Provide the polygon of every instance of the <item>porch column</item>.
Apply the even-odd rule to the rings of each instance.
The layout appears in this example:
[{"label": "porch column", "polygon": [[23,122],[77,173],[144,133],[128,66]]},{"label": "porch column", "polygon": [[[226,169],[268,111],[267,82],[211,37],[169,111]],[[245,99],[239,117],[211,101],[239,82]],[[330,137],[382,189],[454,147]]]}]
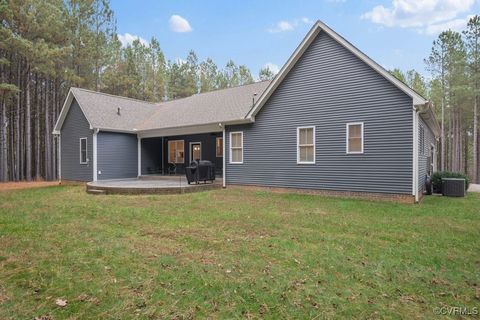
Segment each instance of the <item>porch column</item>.
[{"label": "porch column", "polygon": [[142,173],[141,172],[141,140],[140,136],[137,135],[137,146],[138,168],[138,177],[140,177]]},{"label": "porch column", "polygon": [[223,154],[223,160],[222,158],[223,164],[222,181],[223,183],[222,187],[225,188],[226,188],[226,163],[225,154],[226,154],[225,150],[226,146],[225,133],[225,125],[222,125],[223,130],[222,133],[222,142],[223,146],[222,150]]},{"label": "porch column", "polygon": [[58,158],[57,160],[58,174],[58,179],[61,183],[62,177],[62,170],[61,153],[61,134],[58,134],[57,139],[57,144],[58,150],[57,154]]},{"label": "porch column", "polygon": [[98,129],[94,129],[93,136],[93,181],[97,181],[98,179],[98,171],[97,152],[97,136],[99,131]]},{"label": "porch column", "polygon": [[164,146],[164,138],[162,135],[161,142],[161,162],[162,174],[166,174],[165,169],[165,163]]}]

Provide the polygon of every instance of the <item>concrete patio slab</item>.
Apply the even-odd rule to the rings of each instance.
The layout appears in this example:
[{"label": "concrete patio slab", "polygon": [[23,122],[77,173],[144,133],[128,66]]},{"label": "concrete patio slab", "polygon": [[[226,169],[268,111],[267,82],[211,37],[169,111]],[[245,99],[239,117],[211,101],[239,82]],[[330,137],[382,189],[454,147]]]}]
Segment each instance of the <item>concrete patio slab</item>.
[{"label": "concrete patio slab", "polygon": [[86,190],[88,193],[95,194],[176,194],[196,192],[222,188],[222,180],[218,179],[211,183],[211,182],[195,184],[188,184],[186,178],[183,176],[156,176],[152,177],[115,180],[106,180],[87,183]]},{"label": "concrete patio slab", "polygon": [[480,184],[470,184],[469,187],[468,192],[480,192]]}]

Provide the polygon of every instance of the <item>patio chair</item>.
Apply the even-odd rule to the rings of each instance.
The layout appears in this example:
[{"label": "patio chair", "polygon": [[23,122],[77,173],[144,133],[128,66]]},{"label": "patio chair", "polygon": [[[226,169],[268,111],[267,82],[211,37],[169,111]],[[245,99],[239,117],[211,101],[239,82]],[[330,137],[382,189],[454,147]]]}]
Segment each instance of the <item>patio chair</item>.
[{"label": "patio chair", "polygon": [[177,174],[176,170],[177,172],[177,167],[175,163],[168,163],[167,169],[167,173],[170,175],[175,175]]}]

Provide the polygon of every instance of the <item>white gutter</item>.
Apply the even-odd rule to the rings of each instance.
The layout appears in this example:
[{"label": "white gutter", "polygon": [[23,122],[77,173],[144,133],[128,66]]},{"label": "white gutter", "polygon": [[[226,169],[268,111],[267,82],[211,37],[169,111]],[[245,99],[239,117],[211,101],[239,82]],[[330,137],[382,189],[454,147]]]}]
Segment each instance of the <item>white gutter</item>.
[{"label": "white gutter", "polygon": [[415,107],[420,115],[422,116],[422,118],[435,135],[435,137],[439,137],[440,135],[441,129],[436,118],[435,113],[433,109],[433,104],[430,102],[428,102],[424,104],[415,105]]}]

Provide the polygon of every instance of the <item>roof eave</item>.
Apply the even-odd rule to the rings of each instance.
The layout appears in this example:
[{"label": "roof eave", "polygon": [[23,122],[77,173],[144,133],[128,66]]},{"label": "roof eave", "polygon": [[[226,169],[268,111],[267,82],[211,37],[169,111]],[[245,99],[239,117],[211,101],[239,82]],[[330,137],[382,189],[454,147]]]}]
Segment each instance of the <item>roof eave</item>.
[{"label": "roof eave", "polygon": [[218,121],[200,124],[183,125],[177,126],[167,127],[163,127],[144,129],[137,129],[136,131],[137,133],[141,133],[158,130],[169,129],[174,129],[189,128],[198,126],[217,125],[235,125],[246,124],[255,122],[255,121],[254,117],[250,117],[248,118],[242,118],[230,120]]},{"label": "roof eave", "polygon": [[441,129],[436,117],[435,113],[433,109],[433,104],[430,100],[425,103],[415,105],[416,110],[418,110],[418,112],[422,118],[434,134],[437,139],[440,135]]},{"label": "roof eave", "polygon": [[179,126],[158,128],[152,128],[148,129],[138,130],[135,132],[142,138],[152,137],[169,136],[187,134],[195,134],[211,132],[221,132],[225,126],[230,125],[237,125],[248,124],[254,122],[254,118],[250,118],[246,119],[242,118],[243,119],[238,119],[222,121],[199,124]]}]

